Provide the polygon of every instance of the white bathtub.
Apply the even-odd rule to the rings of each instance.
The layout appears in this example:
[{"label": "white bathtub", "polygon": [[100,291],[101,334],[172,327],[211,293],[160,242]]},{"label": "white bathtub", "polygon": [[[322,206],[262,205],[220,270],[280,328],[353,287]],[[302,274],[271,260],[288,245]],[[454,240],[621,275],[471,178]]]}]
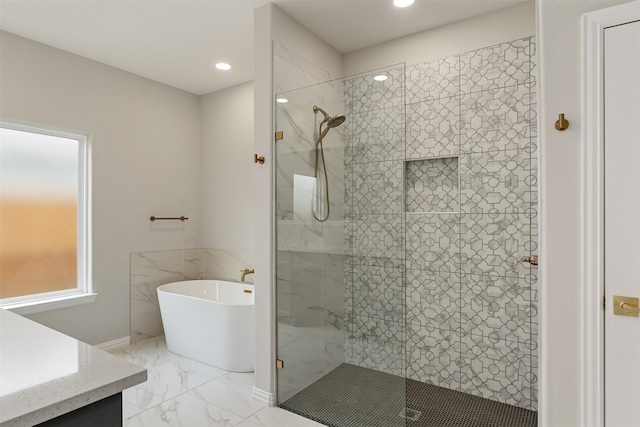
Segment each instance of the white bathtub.
[{"label": "white bathtub", "polygon": [[225,370],[237,372],[250,372],[254,370],[254,338],[255,334],[254,315],[254,285],[214,280],[192,280],[166,284],[157,288],[162,320],[168,349],[172,352]]}]

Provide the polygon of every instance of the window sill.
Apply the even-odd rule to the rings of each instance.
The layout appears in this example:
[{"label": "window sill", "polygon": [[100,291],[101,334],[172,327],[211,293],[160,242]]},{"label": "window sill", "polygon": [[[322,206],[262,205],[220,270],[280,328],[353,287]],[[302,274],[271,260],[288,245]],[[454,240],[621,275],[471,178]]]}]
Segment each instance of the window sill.
[{"label": "window sill", "polygon": [[24,302],[1,306],[1,308],[8,310],[17,314],[24,315],[48,311],[70,307],[85,304],[93,303],[98,293],[82,293],[80,294],[68,295],[64,296],[31,301]]}]

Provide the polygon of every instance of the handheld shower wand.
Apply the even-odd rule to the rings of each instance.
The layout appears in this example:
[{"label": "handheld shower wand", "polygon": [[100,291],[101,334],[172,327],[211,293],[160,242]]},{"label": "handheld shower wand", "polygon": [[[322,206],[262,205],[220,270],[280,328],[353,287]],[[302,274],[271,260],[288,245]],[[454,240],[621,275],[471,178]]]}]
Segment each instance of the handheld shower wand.
[{"label": "handheld shower wand", "polygon": [[[319,166],[318,168],[319,157],[322,157],[322,164],[324,176],[326,207],[326,215],[324,215],[322,219],[317,216],[315,210],[312,206],[312,212],[313,216],[317,221],[322,222],[326,221],[329,217],[330,211],[329,190],[327,173],[323,147],[323,139],[327,134],[331,128],[334,128],[343,124],[346,119],[345,115],[339,115],[332,117],[327,114],[321,107],[314,106],[312,111],[316,114],[320,111],[324,117],[318,128],[319,136],[316,142],[315,173],[316,183],[318,182],[318,178]],[[321,127],[326,124],[324,131]]]}]

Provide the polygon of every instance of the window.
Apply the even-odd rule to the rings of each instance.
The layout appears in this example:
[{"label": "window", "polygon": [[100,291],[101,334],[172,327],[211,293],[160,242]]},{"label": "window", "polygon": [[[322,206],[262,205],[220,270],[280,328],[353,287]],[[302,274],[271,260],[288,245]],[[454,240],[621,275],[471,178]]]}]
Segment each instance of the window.
[{"label": "window", "polygon": [[0,123],[0,306],[24,314],[88,302],[95,298],[90,289],[89,246],[88,146],[85,136],[5,123]]}]

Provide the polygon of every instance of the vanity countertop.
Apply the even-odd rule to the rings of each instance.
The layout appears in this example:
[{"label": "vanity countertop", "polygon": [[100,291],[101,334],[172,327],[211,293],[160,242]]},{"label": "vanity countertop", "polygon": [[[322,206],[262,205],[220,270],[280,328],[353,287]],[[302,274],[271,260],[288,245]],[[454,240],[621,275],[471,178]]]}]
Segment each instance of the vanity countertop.
[{"label": "vanity countertop", "polygon": [[4,309],[0,309],[0,427],[14,427],[31,426],[49,420],[118,393],[125,389],[143,382],[147,379],[147,370],[101,350]]}]

